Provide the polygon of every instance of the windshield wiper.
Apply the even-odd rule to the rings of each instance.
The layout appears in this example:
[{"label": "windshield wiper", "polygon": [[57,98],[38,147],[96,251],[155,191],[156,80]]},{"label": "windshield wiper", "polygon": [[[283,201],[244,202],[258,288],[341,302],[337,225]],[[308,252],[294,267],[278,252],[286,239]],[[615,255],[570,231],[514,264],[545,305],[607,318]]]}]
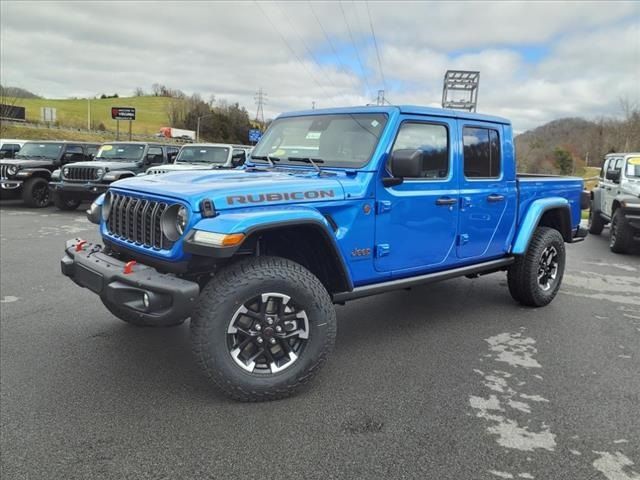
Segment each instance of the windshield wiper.
[{"label": "windshield wiper", "polygon": [[288,161],[295,162],[309,163],[310,164],[315,168],[318,173],[322,173],[320,167],[316,164],[320,163],[324,163],[324,160],[320,159],[321,158],[301,157],[288,157]]},{"label": "windshield wiper", "polygon": [[252,156],[249,158],[259,160],[266,160],[273,169],[275,166],[274,162],[276,161],[280,161],[280,158],[269,156],[271,155],[268,155],[264,156]]}]

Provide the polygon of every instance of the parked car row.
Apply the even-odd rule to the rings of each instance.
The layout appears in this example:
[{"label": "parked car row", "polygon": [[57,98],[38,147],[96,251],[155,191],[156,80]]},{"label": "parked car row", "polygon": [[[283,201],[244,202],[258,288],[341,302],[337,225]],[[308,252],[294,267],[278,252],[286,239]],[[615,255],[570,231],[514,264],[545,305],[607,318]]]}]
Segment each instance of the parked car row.
[{"label": "parked car row", "polygon": [[108,189],[110,184],[117,180],[142,174],[157,174],[178,170],[221,168],[233,168],[243,165],[251,150],[251,146],[224,144],[190,144],[182,147],[150,142],[113,142],[102,144],[81,142],[1,140],[0,147],[4,153],[0,162],[0,199],[22,198],[26,205],[37,208],[49,205],[52,201],[60,210],[75,210],[84,200],[93,200]]}]

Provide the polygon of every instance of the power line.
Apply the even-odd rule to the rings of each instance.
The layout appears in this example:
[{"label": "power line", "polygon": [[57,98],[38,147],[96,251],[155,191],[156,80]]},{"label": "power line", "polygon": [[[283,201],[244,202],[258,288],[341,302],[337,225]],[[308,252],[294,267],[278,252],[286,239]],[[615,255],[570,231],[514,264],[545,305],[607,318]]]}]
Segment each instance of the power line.
[{"label": "power line", "polygon": [[323,26],[315,10],[311,1],[309,0],[308,2],[311,10],[314,16],[330,47],[337,60],[339,65],[342,70],[346,72],[347,70],[346,66],[344,65],[333,44],[329,36]]},{"label": "power line", "polygon": [[306,65],[300,58],[284,36],[280,32],[257,0],[254,0],[254,2],[258,7],[273,29],[280,37],[296,60],[298,61],[307,72],[314,82],[323,92],[328,99],[330,96],[320,82],[316,78]]},{"label": "power line", "polygon": [[380,52],[379,51],[377,41],[369,8],[368,1],[365,0],[365,3],[372,35],[376,52],[378,64],[382,80],[384,90],[386,90],[386,83],[382,65]]},{"label": "power line", "polygon": [[349,24],[342,4],[342,0],[340,0],[339,4],[342,15],[346,24],[350,39],[353,47],[355,51],[357,60],[362,74],[362,78],[364,82],[367,91],[367,95],[370,95],[370,88],[368,82],[366,78],[366,74],[362,64],[358,50],[352,34],[351,29]]}]

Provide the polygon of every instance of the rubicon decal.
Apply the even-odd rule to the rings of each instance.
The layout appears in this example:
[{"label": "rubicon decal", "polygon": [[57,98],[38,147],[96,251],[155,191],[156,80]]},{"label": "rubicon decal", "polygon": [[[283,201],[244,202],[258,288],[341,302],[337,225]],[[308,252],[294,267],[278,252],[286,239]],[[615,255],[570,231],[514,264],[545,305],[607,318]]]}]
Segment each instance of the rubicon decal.
[{"label": "rubicon decal", "polygon": [[332,190],[310,190],[312,191],[296,192],[270,193],[266,193],[246,195],[232,195],[227,197],[227,204],[231,205],[238,204],[253,204],[294,200],[309,200],[331,198],[335,198],[335,192]]}]

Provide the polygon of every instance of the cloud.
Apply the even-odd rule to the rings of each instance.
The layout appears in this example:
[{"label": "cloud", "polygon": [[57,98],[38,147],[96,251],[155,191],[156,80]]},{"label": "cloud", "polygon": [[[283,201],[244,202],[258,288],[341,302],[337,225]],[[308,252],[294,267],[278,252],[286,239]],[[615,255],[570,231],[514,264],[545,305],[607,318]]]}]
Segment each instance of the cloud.
[{"label": "cloud", "polygon": [[[526,129],[560,116],[593,116],[617,113],[619,97],[640,103],[638,75],[640,40],[640,5],[634,2],[542,3],[520,2],[332,2],[316,3],[256,2],[27,2],[3,1],[0,5],[1,84],[20,86],[49,97],[91,96],[105,92],[131,93],[137,87],[149,88],[155,82],[207,97],[211,95],[244,105],[252,113],[254,92],[261,87],[269,94],[265,114],[272,117],[283,111],[309,108],[314,101],[320,107],[363,104],[373,101],[382,82],[368,20],[371,13],[384,70],[388,98],[393,102],[439,106],[443,76],[446,68],[481,70],[479,110],[510,117],[518,130]],[[356,52],[365,66],[366,78],[360,72]],[[538,53],[532,57],[526,53],[532,49]]]}]

